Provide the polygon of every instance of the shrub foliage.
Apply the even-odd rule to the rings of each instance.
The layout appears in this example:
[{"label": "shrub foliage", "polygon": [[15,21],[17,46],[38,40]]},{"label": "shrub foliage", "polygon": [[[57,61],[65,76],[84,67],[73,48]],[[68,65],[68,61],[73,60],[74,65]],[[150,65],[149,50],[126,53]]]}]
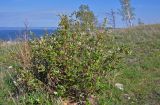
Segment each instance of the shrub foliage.
[{"label": "shrub foliage", "polygon": [[80,30],[82,26],[79,23],[78,18],[74,19],[65,15],[62,15],[58,30],[53,34],[49,36],[45,36],[39,39],[35,39],[29,42],[28,43],[30,47],[30,65],[25,68],[19,67],[17,70],[18,77],[17,81],[21,86],[25,87],[24,90],[28,92],[29,91],[33,91],[37,90],[42,89],[47,92],[56,96],[67,98],[72,99],[70,100],[81,102],[85,101],[92,95],[100,94],[106,87],[111,86],[110,79],[118,69],[119,70],[118,65],[122,58],[124,54],[129,52],[123,47],[119,47],[115,42],[113,45],[113,38],[109,38],[109,34],[105,29],[103,32],[96,28],[91,31],[82,31]]}]

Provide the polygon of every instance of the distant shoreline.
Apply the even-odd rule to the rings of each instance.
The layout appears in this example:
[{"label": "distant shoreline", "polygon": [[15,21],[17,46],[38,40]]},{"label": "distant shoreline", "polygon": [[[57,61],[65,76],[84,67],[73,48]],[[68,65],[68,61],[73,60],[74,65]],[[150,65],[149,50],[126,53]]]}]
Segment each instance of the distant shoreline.
[{"label": "distant shoreline", "polygon": [[[0,27],[0,30],[25,30],[25,27]],[[44,30],[49,29],[49,30],[53,29],[53,30],[58,28],[56,27],[28,27],[29,30],[38,29],[43,29]]]},{"label": "distant shoreline", "polygon": [[[24,35],[26,30],[24,29],[26,28],[19,28],[21,27],[17,28],[13,27],[15,28],[6,28],[8,27],[4,28],[1,27],[0,30],[0,40],[8,41],[12,41],[17,39],[18,38],[22,38]],[[52,28],[51,27],[49,28],[44,28],[40,27],[42,28],[38,27],[40,28],[30,28],[28,29],[29,33],[31,32],[32,33],[36,36],[34,37],[40,37],[44,35],[45,33],[46,35],[46,32],[49,34],[53,33],[57,28],[56,27]]]}]

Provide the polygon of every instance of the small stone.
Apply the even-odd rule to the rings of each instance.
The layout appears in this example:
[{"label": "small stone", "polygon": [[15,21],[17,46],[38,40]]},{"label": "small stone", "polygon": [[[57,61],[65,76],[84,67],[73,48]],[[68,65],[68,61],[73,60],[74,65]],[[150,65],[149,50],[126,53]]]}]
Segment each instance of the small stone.
[{"label": "small stone", "polygon": [[14,67],[12,66],[7,67],[10,69],[11,69]]},{"label": "small stone", "polygon": [[132,98],[128,97],[128,101],[129,100]]},{"label": "small stone", "polygon": [[112,53],[113,52],[109,50],[108,53]]},{"label": "small stone", "polygon": [[58,94],[55,90],[54,94],[57,95]]},{"label": "small stone", "polygon": [[116,87],[121,90],[122,90],[123,92],[124,88],[123,84],[119,83],[116,83],[115,86]]},{"label": "small stone", "polygon": [[14,84],[16,84],[16,81],[13,81]]}]

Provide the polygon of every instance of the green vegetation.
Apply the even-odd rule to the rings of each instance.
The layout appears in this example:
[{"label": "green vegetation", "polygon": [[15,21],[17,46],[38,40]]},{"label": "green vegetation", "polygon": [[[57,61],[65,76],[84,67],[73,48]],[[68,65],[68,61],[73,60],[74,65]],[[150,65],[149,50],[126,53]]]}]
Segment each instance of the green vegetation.
[{"label": "green vegetation", "polygon": [[[100,87],[103,87],[103,90],[101,94],[96,96],[100,105],[127,104],[132,104],[139,105],[147,104],[155,105],[159,103],[159,98],[160,98],[159,94],[160,86],[159,84],[160,80],[160,51],[160,25],[154,25],[152,26],[145,26],[133,28],[131,29],[117,30],[110,35],[114,36],[114,41],[120,45],[122,44],[128,46],[132,49],[132,54],[127,56],[126,57],[126,61],[119,64],[122,68],[118,72],[116,71],[114,75],[110,79],[112,86],[109,87],[109,84],[100,84]],[[36,100],[44,103],[44,100],[47,104],[51,103],[56,102],[62,103],[62,99],[58,97],[54,95],[52,102],[49,93],[44,92],[44,89],[36,91],[30,93],[20,94],[18,96],[14,96],[15,86],[11,77],[10,76],[14,74],[14,70],[7,67],[11,66],[15,67],[16,65],[15,60],[12,60],[11,57],[12,56],[10,52],[17,52],[16,45],[7,45],[1,44],[1,52],[0,56],[1,64],[1,81],[0,89],[1,87],[0,94],[0,104],[10,104],[19,103],[23,104],[36,102]],[[120,83],[124,85],[124,92],[118,89],[113,85],[116,83]],[[46,37],[47,38],[41,39],[45,42],[38,48],[48,48],[49,46],[45,47],[44,44],[49,43],[48,40],[52,41],[51,39]],[[78,86],[83,86],[88,85],[81,82],[76,84]],[[40,54],[44,54],[45,50],[41,50],[36,57]],[[51,53],[50,51],[41,57],[47,56]],[[62,50],[61,53],[62,55],[57,58],[66,59],[61,56],[63,55]],[[88,83],[88,81],[83,78],[78,78],[76,79],[84,80]],[[56,46],[51,49],[51,52],[57,46]],[[70,86],[70,81],[66,85]],[[71,64],[67,66],[76,66]],[[79,48],[75,47],[74,46],[74,50]],[[29,78],[25,77],[29,82]],[[69,73],[73,73],[71,70]],[[72,79],[75,77],[69,77]],[[32,43],[38,43],[38,39],[37,42]],[[62,64],[63,61],[60,60]],[[77,62],[73,60],[74,63]],[[71,76],[75,76],[74,74]],[[81,89],[80,87],[77,89]],[[56,95],[60,95],[59,93]],[[67,39],[70,40],[72,39]],[[93,71],[88,71],[91,72]],[[60,77],[63,78],[65,77]]]},{"label": "green vegetation", "polygon": [[[48,37],[47,35],[39,39],[33,39],[30,41],[18,42],[9,44],[5,42],[0,43],[0,78],[1,76],[0,85],[0,105],[12,104],[19,105],[64,105],[74,103],[90,105],[133,105],[156,105],[160,103],[160,30],[160,25],[155,25],[134,27],[129,29],[105,30],[105,25],[106,21],[104,21],[103,25],[97,28],[94,16],[92,12],[87,6],[81,6],[79,10],[70,16],[64,15],[60,16],[59,30]],[[83,14],[88,14],[84,16]]]}]

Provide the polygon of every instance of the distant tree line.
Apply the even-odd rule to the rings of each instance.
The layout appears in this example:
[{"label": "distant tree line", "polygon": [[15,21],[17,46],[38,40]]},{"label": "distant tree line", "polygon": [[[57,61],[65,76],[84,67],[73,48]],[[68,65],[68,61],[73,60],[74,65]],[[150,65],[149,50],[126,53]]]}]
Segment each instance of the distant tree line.
[{"label": "distant tree line", "polygon": [[[135,8],[132,7],[131,0],[119,0],[121,7],[121,8],[117,10],[119,11],[116,11],[112,9],[111,10],[111,11],[106,13],[107,19],[108,19],[108,23],[113,27],[111,28],[116,28],[116,16],[118,15],[122,16],[122,19],[125,23],[127,27],[131,27],[135,24],[133,24],[133,19],[134,21],[136,16],[135,13]],[[144,25],[144,23],[139,17],[138,20],[138,25]]]},{"label": "distant tree line", "polygon": [[[112,10],[106,13],[106,18],[104,18],[103,24],[100,26],[98,26],[99,27],[103,26],[104,27],[107,22],[114,30],[116,27],[116,16],[119,15],[122,17],[122,21],[124,21],[127,27],[131,27],[134,26],[133,21],[134,19],[135,21],[135,8],[132,7],[131,0],[119,0],[121,7],[121,8],[117,10],[111,9]],[[81,29],[81,31],[89,31],[94,30],[95,26],[96,28],[97,26],[97,20],[96,16],[95,16],[93,11],[91,11],[88,5],[82,5],[80,6],[78,11],[73,12],[71,17],[74,17],[77,19],[78,19],[78,23],[75,24],[73,28],[79,26],[79,25],[82,26]],[[138,25],[143,25],[144,23],[139,17],[138,20]],[[64,16],[62,20],[64,21],[61,22],[65,21],[65,23],[69,23],[64,20],[69,20],[67,18],[67,16],[66,16]],[[74,19],[72,18],[73,19],[69,21],[74,21]]]}]

